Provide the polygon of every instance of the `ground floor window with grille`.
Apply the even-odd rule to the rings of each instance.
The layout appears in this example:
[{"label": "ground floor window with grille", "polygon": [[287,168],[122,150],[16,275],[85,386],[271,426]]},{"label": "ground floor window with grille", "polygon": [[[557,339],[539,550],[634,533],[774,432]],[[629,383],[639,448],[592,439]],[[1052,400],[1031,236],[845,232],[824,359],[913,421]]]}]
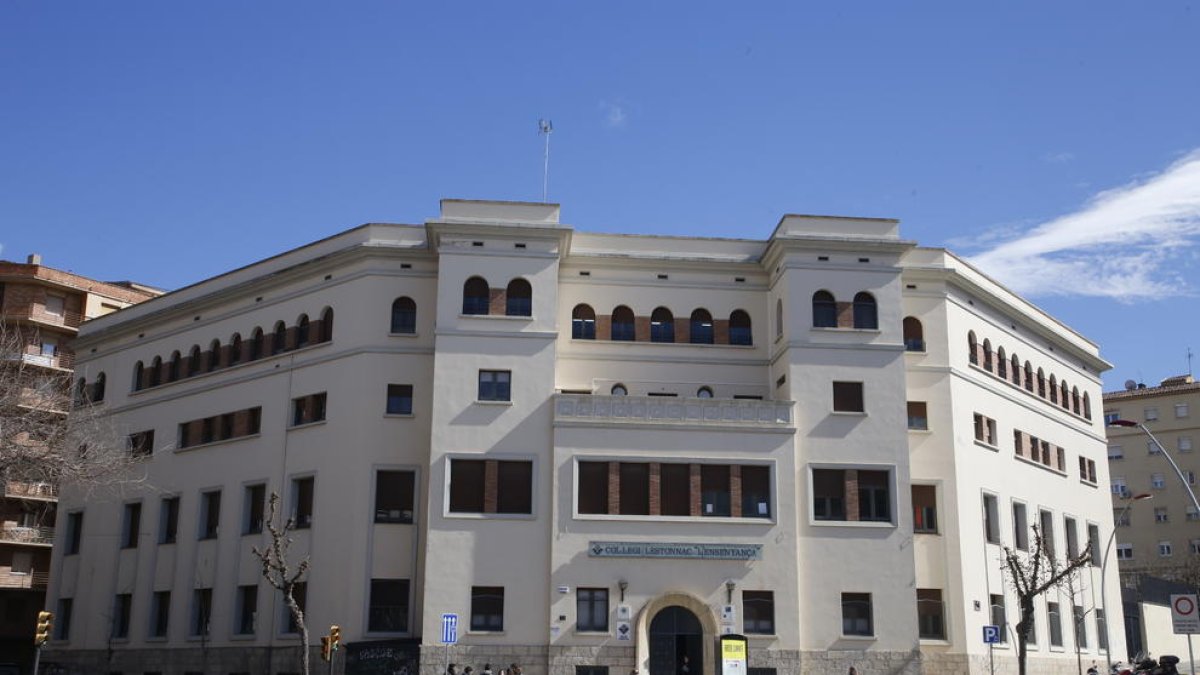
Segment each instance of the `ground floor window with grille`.
[{"label": "ground floor window with grille", "polygon": [[408,631],[409,579],[373,579],[371,583],[368,631],[375,632],[403,633]]},{"label": "ground floor window with grille", "polygon": [[944,640],[946,636],[945,631],[945,619],[944,606],[942,600],[942,591],[938,589],[917,589],[917,608],[919,631],[919,638],[924,639]]},{"label": "ground floor window with grille", "polygon": [[471,592],[471,611],[470,630],[484,632],[499,632],[504,630],[504,587],[493,587],[473,586]]},{"label": "ground floor window with grille", "polygon": [[1052,647],[1063,647],[1063,641],[1060,605],[1055,602],[1047,602],[1048,619],[1050,632],[1050,643]]},{"label": "ground floor window with grille", "polygon": [[990,597],[990,612],[992,625],[1000,626],[999,637],[999,642],[1003,644],[1007,643],[1008,639],[1006,627],[1007,626],[1005,600],[1004,595],[992,594]]},{"label": "ground floor window with grille", "polygon": [[608,607],[608,589],[600,588],[577,588],[577,597],[576,630],[583,632],[607,632],[609,612]]},{"label": "ground floor window with grille", "polygon": [[842,613],[842,634],[849,636],[874,636],[873,628],[871,595],[867,593],[842,593],[841,597]]},{"label": "ground floor window with grille", "polygon": [[743,591],[743,631],[748,634],[758,634],[773,635],[775,631],[773,591]]}]

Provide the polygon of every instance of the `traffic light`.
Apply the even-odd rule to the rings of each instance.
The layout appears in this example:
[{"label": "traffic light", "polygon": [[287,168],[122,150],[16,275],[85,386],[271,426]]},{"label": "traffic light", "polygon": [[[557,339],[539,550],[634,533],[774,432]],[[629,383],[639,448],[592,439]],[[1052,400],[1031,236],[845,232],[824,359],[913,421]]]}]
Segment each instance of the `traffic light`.
[{"label": "traffic light", "polygon": [[332,644],[330,636],[321,636],[321,657],[323,661],[328,662],[330,661],[332,652],[331,647]]},{"label": "traffic light", "polygon": [[45,644],[50,638],[53,628],[53,613],[48,611],[39,611],[37,618],[37,622],[35,634],[35,646],[39,647]]},{"label": "traffic light", "polygon": [[331,625],[329,634],[331,646],[331,652],[336,652],[340,646],[340,626],[336,625]]}]

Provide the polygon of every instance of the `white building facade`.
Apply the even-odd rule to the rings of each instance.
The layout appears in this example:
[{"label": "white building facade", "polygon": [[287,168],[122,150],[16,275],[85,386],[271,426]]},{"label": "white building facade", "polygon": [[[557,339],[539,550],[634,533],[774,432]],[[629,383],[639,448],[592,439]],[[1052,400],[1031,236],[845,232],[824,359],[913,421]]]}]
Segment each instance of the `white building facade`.
[{"label": "white building facade", "polygon": [[[753,673],[975,673],[989,670],[984,625],[1016,625],[1016,598],[1001,570],[1002,546],[1022,547],[1034,523],[1051,527],[1060,557],[1112,532],[1103,426],[1092,410],[1106,365],[1093,344],[942,249],[917,248],[891,220],[785,216],[767,241],[581,233],[559,222],[558,205],[445,200],[439,217],[421,226],[367,224],[86,324],[77,343],[79,358],[114,384],[105,402],[145,458],[146,479],[115,500],[63,496],[49,601],[58,618],[49,659],[78,672],[293,673],[297,641],[278,593],[263,582],[251,548],[262,544],[263,497],[275,491],[296,523],[294,553],[312,558],[302,598],[313,639],[335,623],[350,648],[335,664],[337,672],[367,672],[368,645],[418,653],[422,673],[440,673],[449,662],[498,669],[517,662],[531,675],[716,674],[718,635],[745,634]],[[1030,673],[1074,673],[1077,648],[1090,661],[1123,642],[1115,565],[1102,580],[1097,558],[1072,589],[1040,599]],[[1007,629],[992,654],[1001,665],[1014,659],[1015,639]],[[456,644],[445,645],[444,615],[457,617]],[[1100,584],[1108,584],[1109,614],[1102,612]]]}]

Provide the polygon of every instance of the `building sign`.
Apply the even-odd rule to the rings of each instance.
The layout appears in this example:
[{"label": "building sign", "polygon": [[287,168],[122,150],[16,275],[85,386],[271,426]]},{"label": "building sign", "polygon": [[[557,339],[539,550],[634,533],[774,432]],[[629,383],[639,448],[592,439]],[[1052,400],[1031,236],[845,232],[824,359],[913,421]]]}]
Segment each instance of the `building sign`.
[{"label": "building sign", "polygon": [[747,639],[741,635],[732,634],[720,636],[720,675],[747,675]]},{"label": "building sign", "polygon": [[1196,594],[1170,595],[1173,630],[1174,634],[1200,634],[1200,611],[1198,607]]},{"label": "building sign", "polygon": [[672,558],[745,561],[762,559],[762,544],[728,544],[637,542],[598,542],[589,542],[588,549],[590,557],[637,558]]}]

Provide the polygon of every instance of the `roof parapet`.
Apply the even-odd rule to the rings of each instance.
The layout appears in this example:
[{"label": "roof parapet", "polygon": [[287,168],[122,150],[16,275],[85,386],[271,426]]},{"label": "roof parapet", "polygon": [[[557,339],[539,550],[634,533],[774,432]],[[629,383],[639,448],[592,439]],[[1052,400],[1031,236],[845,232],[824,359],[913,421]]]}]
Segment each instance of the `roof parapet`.
[{"label": "roof parapet", "polygon": [[501,225],[506,224],[530,226],[559,226],[560,205],[551,203],[480,200],[444,199],[440,201],[441,213],[436,222],[460,224],[476,224]]},{"label": "roof parapet", "polygon": [[824,238],[890,240],[899,241],[899,221],[895,219],[846,217],[791,214],[784,214],[772,235],[772,239],[783,238]]}]

